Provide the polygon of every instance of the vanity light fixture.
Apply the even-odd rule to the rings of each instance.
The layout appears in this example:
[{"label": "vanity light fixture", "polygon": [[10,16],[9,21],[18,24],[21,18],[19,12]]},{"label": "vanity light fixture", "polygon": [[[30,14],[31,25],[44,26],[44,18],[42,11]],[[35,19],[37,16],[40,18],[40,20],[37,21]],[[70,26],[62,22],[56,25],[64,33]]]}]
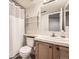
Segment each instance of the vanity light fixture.
[{"label": "vanity light fixture", "polygon": [[47,4],[56,0],[44,0],[44,3],[42,4]]}]

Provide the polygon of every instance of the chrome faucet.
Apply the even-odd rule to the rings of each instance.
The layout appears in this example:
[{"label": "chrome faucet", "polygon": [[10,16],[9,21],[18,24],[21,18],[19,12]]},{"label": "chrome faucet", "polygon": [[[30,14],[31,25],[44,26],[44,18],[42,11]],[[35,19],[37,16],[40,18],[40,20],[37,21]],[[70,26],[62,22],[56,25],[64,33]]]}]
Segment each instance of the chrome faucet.
[{"label": "chrome faucet", "polygon": [[54,34],[53,32],[52,37],[56,37],[55,32]]}]

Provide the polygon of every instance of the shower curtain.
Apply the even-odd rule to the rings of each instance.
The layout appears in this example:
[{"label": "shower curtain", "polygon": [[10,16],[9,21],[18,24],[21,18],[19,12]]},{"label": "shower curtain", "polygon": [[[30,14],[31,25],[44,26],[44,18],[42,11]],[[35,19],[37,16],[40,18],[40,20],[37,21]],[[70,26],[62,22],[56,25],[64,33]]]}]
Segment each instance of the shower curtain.
[{"label": "shower curtain", "polygon": [[14,2],[9,2],[9,46],[10,44],[9,49],[9,54],[10,56],[8,57],[14,57],[19,51],[19,50],[23,44],[23,40],[24,28],[24,8],[23,10],[20,6],[16,6]]}]

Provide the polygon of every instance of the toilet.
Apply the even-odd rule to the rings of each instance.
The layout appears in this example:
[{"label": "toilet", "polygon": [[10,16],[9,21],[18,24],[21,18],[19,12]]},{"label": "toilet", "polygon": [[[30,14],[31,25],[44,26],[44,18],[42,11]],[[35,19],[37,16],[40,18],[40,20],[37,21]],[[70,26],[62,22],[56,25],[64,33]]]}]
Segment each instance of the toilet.
[{"label": "toilet", "polygon": [[19,51],[19,53],[22,58],[23,59],[28,59],[32,51],[32,48],[34,44],[34,42],[33,38],[27,38],[26,41],[27,45],[22,47]]}]

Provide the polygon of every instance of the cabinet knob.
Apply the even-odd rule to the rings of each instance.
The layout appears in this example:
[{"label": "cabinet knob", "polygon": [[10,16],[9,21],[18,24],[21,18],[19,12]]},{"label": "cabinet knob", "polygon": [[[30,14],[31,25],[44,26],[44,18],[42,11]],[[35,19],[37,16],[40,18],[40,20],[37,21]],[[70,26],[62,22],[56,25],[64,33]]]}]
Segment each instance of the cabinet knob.
[{"label": "cabinet knob", "polygon": [[49,48],[52,48],[52,46],[49,46]]},{"label": "cabinet knob", "polygon": [[58,50],[59,50],[59,47],[55,48]]}]

